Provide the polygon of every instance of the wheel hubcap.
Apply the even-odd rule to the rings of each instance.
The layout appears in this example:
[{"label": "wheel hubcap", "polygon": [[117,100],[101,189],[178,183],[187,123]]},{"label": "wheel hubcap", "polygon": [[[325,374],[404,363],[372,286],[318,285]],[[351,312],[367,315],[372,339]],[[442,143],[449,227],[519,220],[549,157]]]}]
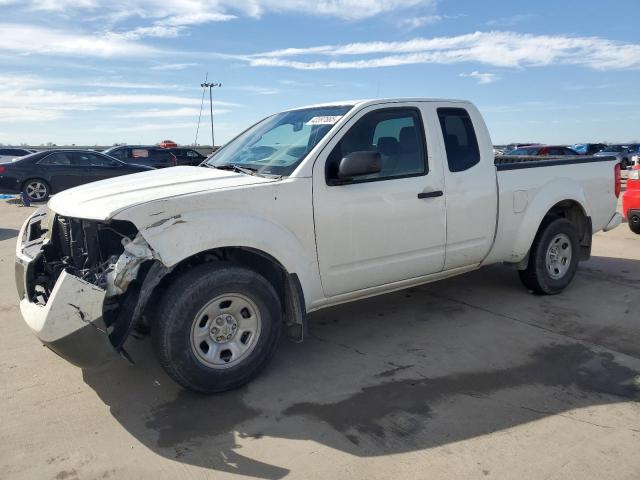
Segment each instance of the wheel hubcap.
[{"label": "wheel hubcap", "polygon": [[572,256],[572,246],[569,237],[565,234],[560,233],[554,236],[549,245],[546,256],[546,267],[549,274],[552,279],[557,280],[563,278],[570,268]]},{"label": "wheel hubcap", "polygon": [[236,293],[231,293],[216,297],[204,306],[194,318],[191,331],[191,342],[192,350],[200,362],[211,368],[227,368],[236,364],[249,355],[255,346],[261,332],[261,320],[258,308],[254,302],[246,296]]},{"label": "wheel hubcap", "polygon": [[40,200],[44,198],[46,194],[47,190],[44,184],[40,182],[32,182],[26,186],[26,191],[27,195],[32,199],[36,200]]}]

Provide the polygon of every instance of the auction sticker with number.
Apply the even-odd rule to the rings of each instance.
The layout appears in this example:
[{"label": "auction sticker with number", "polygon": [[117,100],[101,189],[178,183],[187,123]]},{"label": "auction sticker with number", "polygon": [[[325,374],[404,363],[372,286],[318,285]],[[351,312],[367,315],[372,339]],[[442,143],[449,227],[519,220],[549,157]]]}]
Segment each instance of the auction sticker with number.
[{"label": "auction sticker with number", "polygon": [[337,116],[317,116],[310,119],[305,125],[333,125],[339,121],[342,117],[342,115]]}]

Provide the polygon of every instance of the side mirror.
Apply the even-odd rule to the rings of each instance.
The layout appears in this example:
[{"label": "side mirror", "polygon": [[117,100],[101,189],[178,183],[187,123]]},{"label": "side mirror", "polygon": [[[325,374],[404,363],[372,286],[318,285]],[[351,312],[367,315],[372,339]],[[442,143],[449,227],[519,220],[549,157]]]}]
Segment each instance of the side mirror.
[{"label": "side mirror", "polygon": [[354,177],[379,173],[381,170],[381,156],[379,152],[375,151],[357,151],[349,154],[341,159],[338,166],[337,177],[338,181],[349,181]]}]

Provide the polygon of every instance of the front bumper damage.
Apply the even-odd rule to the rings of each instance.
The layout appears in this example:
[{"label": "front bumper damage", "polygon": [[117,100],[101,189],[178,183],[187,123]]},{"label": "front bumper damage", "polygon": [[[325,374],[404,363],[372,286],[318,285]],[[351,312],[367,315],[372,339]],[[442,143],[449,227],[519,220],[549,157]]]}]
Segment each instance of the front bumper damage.
[{"label": "front bumper damage", "polygon": [[[118,239],[121,246],[115,255],[112,247],[105,255],[101,250],[98,255],[88,250],[99,247],[100,234],[92,236],[86,224],[81,224],[80,230],[62,232],[56,231],[56,216],[42,207],[25,222],[20,233],[16,253],[15,273],[21,313],[25,321],[44,345],[74,365],[85,368],[98,366],[123,353],[122,346],[142,308],[138,305],[140,286],[131,287],[145,261],[153,261],[153,254],[139,234],[134,231]],[[65,251],[60,244],[68,240],[71,247]],[[155,275],[154,287],[162,275]],[[115,231],[112,226],[104,226],[105,230]]]},{"label": "front bumper damage", "polygon": [[100,365],[118,354],[110,341],[102,311],[106,292],[102,289],[68,273],[63,271],[57,281],[48,301],[44,306],[33,303],[26,297],[19,302],[22,316],[43,344],[59,355],[75,365],[85,368]]}]

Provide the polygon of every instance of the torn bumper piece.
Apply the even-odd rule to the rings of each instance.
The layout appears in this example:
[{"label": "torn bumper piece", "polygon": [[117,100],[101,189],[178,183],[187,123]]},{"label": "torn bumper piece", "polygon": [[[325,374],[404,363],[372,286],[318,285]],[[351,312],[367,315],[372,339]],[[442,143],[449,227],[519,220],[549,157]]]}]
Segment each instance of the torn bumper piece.
[{"label": "torn bumper piece", "polygon": [[99,366],[118,355],[111,343],[103,317],[103,303],[106,295],[106,291],[63,270],[58,279],[45,306],[30,302],[26,296],[21,299],[20,308],[23,318],[44,345],[69,362],[83,368]]}]

